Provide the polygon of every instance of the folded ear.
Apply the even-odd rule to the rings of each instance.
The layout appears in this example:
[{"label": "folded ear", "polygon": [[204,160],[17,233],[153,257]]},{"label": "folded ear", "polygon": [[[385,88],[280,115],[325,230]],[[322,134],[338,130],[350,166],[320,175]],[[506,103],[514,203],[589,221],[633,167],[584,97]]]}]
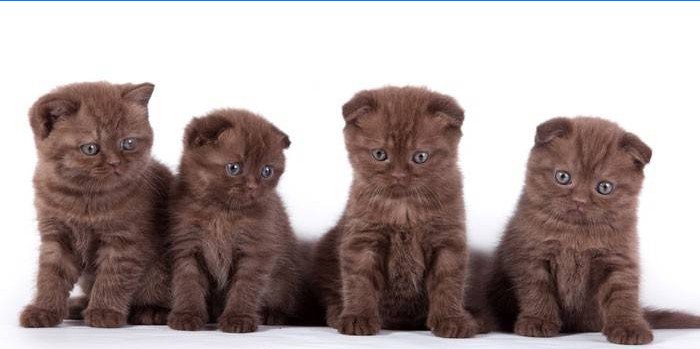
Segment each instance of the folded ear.
[{"label": "folded ear", "polygon": [[652,152],[651,148],[642,141],[639,137],[632,133],[627,132],[623,136],[620,143],[621,148],[625,150],[630,153],[638,167],[642,168],[650,162],[652,156]]},{"label": "folded ear", "polygon": [[226,130],[233,127],[233,125],[230,121],[223,117],[218,115],[210,115],[205,117],[195,118],[188,124],[185,131],[184,142],[185,148],[201,147],[208,144],[212,144],[216,143],[220,134]]},{"label": "folded ear", "polygon": [[454,98],[450,97],[450,96],[438,94],[428,105],[428,112],[429,112],[441,117],[447,118],[449,124],[456,127],[460,127],[462,125],[464,118],[464,110],[459,105]]},{"label": "folded ear", "polygon": [[44,96],[37,100],[31,108],[29,113],[30,119],[30,124],[35,135],[41,139],[47,138],[54,128],[55,123],[60,119],[71,115],[77,112],[79,108],[79,102],[65,95],[56,93],[52,93]]},{"label": "folded ear", "polygon": [[573,129],[572,123],[570,119],[562,117],[551,119],[539,125],[536,132],[535,143],[539,145],[546,144],[559,137],[564,137],[571,133]]},{"label": "folded ear", "polygon": [[283,149],[288,149],[291,144],[291,142],[287,134],[278,129],[275,128],[276,130],[279,134],[281,138],[281,143],[283,147]]},{"label": "folded ear", "polygon": [[129,101],[136,103],[146,108],[154,90],[154,85],[150,83],[142,83],[137,85],[127,84],[124,89],[122,93],[122,98]]},{"label": "folded ear", "polygon": [[346,122],[349,123],[364,115],[365,115],[375,109],[377,105],[377,101],[373,95],[370,91],[361,91],[354,95],[354,97],[343,105],[342,110],[343,116]]}]

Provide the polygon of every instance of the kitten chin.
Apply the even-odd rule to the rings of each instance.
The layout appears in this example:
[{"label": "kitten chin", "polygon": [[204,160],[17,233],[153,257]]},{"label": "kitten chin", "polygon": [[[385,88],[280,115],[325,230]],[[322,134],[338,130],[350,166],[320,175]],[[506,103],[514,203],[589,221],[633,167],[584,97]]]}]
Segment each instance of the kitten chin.
[{"label": "kitten chin", "polygon": [[171,208],[174,218],[170,247],[174,261],[173,288],[173,310],[168,319],[168,326],[178,330],[198,330],[210,321],[216,321],[220,330],[227,332],[254,332],[259,324],[275,325],[305,323],[308,319],[305,312],[313,308],[307,274],[310,247],[297,241],[291,228],[286,211],[276,189],[280,176],[284,173],[285,161],[283,151],[291,145],[288,136],[261,117],[243,110],[221,109],[191,121],[185,130],[184,149]]},{"label": "kitten chin", "polygon": [[315,283],[325,307],[327,323],[343,334],[358,335],[376,334],[380,329],[431,329],[434,334],[443,337],[469,337],[484,329],[464,307],[463,297],[468,260],[461,181],[461,175],[457,167],[457,148],[461,135],[463,112],[453,98],[420,87],[386,88],[359,92],[343,106],[345,142],[354,173],[349,200],[342,218],[320,241],[315,254]]},{"label": "kitten chin", "polygon": [[488,288],[489,301],[501,329],[532,337],[550,337],[562,332],[603,332],[611,342],[622,344],[644,344],[654,339],[650,328],[695,328],[700,326],[700,318],[683,313],[643,310],[639,304],[639,273],[636,226],[636,207],[644,176],[643,170],[651,158],[652,150],[635,135],[625,131],[614,123],[598,118],[581,117],[577,118],[556,118],[539,125],[527,165],[526,183],[515,213],[508,225],[497,250]]},{"label": "kitten chin", "polygon": [[[44,327],[57,325],[66,317],[84,319],[88,325],[96,327],[118,327],[128,322],[132,324],[164,324],[170,303],[169,286],[169,263],[165,255],[164,230],[167,225],[166,207],[173,175],[167,168],[151,158],[152,131],[148,119],[148,102],[155,86],[149,83],[118,85],[100,82],[74,84],[60,87],[36,101],[30,111],[29,119],[33,131],[39,159],[34,176],[35,200],[41,243],[36,295],[34,301],[21,313],[20,324],[25,327]],[[85,296],[68,301],[68,296],[75,283],[79,283]]]}]

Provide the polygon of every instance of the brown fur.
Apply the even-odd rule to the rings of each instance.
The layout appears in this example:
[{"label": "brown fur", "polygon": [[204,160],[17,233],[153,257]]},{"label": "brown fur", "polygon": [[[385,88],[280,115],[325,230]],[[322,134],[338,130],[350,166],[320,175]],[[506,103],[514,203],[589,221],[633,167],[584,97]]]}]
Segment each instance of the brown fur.
[{"label": "brown fur", "polygon": [[[168,326],[178,330],[198,330],[210,319],[218,321],[219,329],[226,332],[252,332],[260,322],[273,325],[290,323],[298,315],[299,301],[304,291],[302,269],[308,248],[299,245],[295,238],[282,202],[276,191],[277,183],[285,168],[284,151],[290,144],[286,135],[261,117],[242,110],[225,109],[215,111],[204,117],[193,119],[185,131],[184,148],[172,210],[174,225],[171,250],[174,260],[173,291],[174,297],[173,310],[168,319]],[[226,170],[226,163],[242,163],[241,174],[231,177]],[[266,165],[272,165],[275,173],[267,179],[261,177],[261,169]]]},{"label": "brown fur", "polygon": [[[538,126],[535,143],[528,160],[526,182],[516,211],[507,228],[496,253],[495,272],[489,285],[489,298],[502,328],[524,336],[549,337],[562,332],[579,332],[602,331],[611,342],[622,344],[642,344],[651,342],[653,338],[648,321],[656,327],[698,327],[698,317],[672,312],[644,312],[639,304],[639,274],[636,223],[637,201],[644,177],[643,168],[651,159],[652,150],[636,136],[604,119],[583,118],[555,118]],[[605,180],[614,183],[614,190],[608,195],[599,194],[596,189],[599,182]],[[570,173],[572,183],[565,185],[557,183],[554,176],[558,169]]]},{"label": "brown fur", "polygon": [[[461,135],[460,127],[463,120],[463,111],[452,98],[420,88],[407,87],[402,88],[390,87],[376,90],[362,91],[342,107],[346,125],[344,131],[346,145],[354,172],[354,178],[347,207],[339,223],[320,240],[316,255],[317,285],[326,309],[327,323],[347,335],[369,335],[377,333],[380,329],[431,329],[435,335],[446,337],[471,337],[477,332],[477,325],[469,312],[465,311],[462,296],[465,286],[464,276],[468,257],[461,177],[457,164],[457,148]],[[429,159],[421,165],[411,161],[416,151],[429,151]],[[373,149],[384,149],[388,155],[387,161],[376,161],[371,154]]]},{"label": "brown fur", "polygon": [[[44,327],[58,325],[66,316],[83,317],[88,325],[98,327],[117,327],[126,323],[130,311],[129,322],[136,324],[164,324],[170,300],[168,262],[162,257],[165,251],[163,234],[166,221],[165,205],[172,177],[168,169],[151,158],[150,153],[153,137],[148,118],[147,104],[153,90],[153,84],[117,85],[105,83],[81,83],[61,87],[40,98],[30,110],[30,121],[34,134],[39,158],[34,178],[36,204],[41,242],[36,299],[21,313],[20,322],[23,327]],[[78,279],[86,297],[71,300],[70,313],[67,298]],[[83,155],[79,146],[91,142],[99,144],[101,150],[94,156]],[[125,137],[135,137],[137,142],[134,150],[122,151],[119,141]]]}]

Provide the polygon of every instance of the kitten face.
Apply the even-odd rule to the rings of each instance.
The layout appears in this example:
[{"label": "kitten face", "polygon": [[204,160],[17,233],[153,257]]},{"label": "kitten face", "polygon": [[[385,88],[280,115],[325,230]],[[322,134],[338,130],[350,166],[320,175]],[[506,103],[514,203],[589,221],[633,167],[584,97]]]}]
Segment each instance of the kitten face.
[{"label": "kitten face", "polygon": [[187,128],[185,138],[185,149],[181,171],[190,183],[210,199],[228,206],[247,206],[265,197],[276,188],[279,180],[285,169],[285,158],[283,152],[290,144],[288,137],[274,126],[259,116],[242,110],[227,109],[215,111],[204,117],[194,119]]},{"label": "kitten face", "polygon": [[62,180],[76,185],[107,186],[127,181],[140,174],[150,160],[150,152],[153,135],[148,119],[147,104],[153,90],[153,84],[130,85],[116,85],[105,83],[82,83],[62,87],[49,94],[42,97],[35,103],[30,112],[30,118],[40,158],[54,168],[55,175]]},{"label": "kitten face", "polygon": [[347,124],[344,131],[347,150],[356,176],[372,188],[379,195],[390,197],[400,197],[424,193],[429,186],[439,186],[441,182],[452,178],[458,171],[456,166],[457,146],[461,135],[460,128],[463,118],[463,111],[451,97],[431,92],[425,89],[408,87],[400,88],[391,87],[382,89],[360,92],[342,108]]},{"label": "kitten face", "polygon": [[538,129],[536,144],[531,153],[529,162],[525,195],[543,211],[555,219],[576,224],[599,224],[613,222],[618,216],[634,212],[643,180],[643,168],[650,160],[651,150],[633,134],[626,132],[613,123],[601,119],[591,118],[577,118],[573,119],[557,118],[542,124]]}]

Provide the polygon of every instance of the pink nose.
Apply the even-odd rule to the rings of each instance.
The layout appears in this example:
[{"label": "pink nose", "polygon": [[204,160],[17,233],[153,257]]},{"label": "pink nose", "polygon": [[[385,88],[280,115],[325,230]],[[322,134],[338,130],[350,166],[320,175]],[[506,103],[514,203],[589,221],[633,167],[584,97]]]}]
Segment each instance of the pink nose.
[{"label": "pink nose", "polygon": [[391,175],[394,178],[398,180],[401,180],[406,178],[407,176],[408,175],[404,172],[392,172]]},{"label": "pink nose", "polygon": [[112,159],[114,160],[109,160],[108,163],[110,166],[115,167],[119,166],[120,165],[120,161],[117,159]]}]

